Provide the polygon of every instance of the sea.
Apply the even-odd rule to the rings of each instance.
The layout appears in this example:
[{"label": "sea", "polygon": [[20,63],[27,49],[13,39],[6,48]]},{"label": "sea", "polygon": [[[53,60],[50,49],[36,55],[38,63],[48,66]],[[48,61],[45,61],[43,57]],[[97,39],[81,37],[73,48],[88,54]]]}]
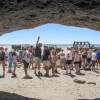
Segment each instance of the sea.
[{"label": "sea", "polygon": [[[50,47],[51,46],[59,48],[62,48],[66,54],[67,48],[68,47],[72,47],[74,45],[72,44],[42,44],[44,45],[48,45]],[[27,46],[31,45],[31,46],[35,47],[35,44],[0,44],[0,47],[7,48],[8,48],[8,51],[12,51],[13,49],[12,50],[12,45],[18,45]],[[95,48],[96,47],[100,47],[100,44],[93,44]],[[43,50],[43,47],[42,48]]]}]

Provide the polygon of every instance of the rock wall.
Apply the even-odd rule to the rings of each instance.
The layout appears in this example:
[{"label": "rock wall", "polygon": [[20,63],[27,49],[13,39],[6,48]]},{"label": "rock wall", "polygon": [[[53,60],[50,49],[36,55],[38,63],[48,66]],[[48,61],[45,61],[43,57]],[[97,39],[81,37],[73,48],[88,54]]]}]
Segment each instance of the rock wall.
[{"label": "rock wall", "polygon": [[85,27],[96,30],[100,31],[100,0],[0,0],[0,34],[4,34],[5,33],[14,31],[23,29],[27,29],[36,27],[43,24],[52,23],[56,23],[61,24],[81,27]]}]

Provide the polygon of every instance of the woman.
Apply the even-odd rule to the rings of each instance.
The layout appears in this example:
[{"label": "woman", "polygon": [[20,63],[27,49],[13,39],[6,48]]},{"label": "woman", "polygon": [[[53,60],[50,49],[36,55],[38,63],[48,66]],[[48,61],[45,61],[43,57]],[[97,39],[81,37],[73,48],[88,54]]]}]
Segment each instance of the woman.
[{"label": "woman", "polygon": [[76,52],[75,50],[74,55],[74,66],[76,70],[76,74],[79,74],[80,72],[79,65],[80,57],[77,50]]},{"label": "woman", "polygon": [[12,73],[12,75],[16,77],[16,72],[15,74],[16,68],[17,60],[17,56],[16,52],[13,52],[12,56],[14,69]]},{"label": "woman", "polygon": [[49,76],[49,68],[51,64],[50,63],[51,56],[50,55],[50,51],[48,50],[48,46],[44,46],[43,57],[43,65],[46,72],[45,76]]},{"label": "woman", "polygon": [[27,72],[28,70],[29,65],[31,58],[31,48],[29,46],[28,49],[24,52],[23,57],[24,69],[25,74],[25,78],[30,78],[30,77]]},{"label": "woman", "polygon": [[72,59],[72,52],[70,48],[68,46],[66,56],[66,75],[71,75],[71,71]]}]

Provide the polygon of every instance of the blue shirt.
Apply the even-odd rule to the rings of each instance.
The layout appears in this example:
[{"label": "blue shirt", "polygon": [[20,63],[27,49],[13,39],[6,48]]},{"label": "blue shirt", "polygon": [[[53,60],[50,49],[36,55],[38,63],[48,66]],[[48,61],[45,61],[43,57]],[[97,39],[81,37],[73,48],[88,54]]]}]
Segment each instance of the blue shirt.
[{"label": "blue shirt", "polygon": [[97,51],[96,54],[96,58],[100,58],[100,51]]},{"label": "blue shirt", "polygon": [[19,56],[22,57],[23,55],[23,50],[20,50],[19,52]]}]

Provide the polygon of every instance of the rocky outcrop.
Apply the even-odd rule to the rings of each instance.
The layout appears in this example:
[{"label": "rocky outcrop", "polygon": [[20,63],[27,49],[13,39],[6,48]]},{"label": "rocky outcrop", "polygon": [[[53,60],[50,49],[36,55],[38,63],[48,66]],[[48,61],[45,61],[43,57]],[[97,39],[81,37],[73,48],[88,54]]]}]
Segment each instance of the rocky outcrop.
[{"label": "rocky outcrop", "polygon": [[0,34],[4,34],[5,33],[14,31],[24,29],[33,28],[40,25],[48,23],[56,23],[61,24],[74,26],[85,27],[96,30],[100,30],[100,0],[0,0]]}]

